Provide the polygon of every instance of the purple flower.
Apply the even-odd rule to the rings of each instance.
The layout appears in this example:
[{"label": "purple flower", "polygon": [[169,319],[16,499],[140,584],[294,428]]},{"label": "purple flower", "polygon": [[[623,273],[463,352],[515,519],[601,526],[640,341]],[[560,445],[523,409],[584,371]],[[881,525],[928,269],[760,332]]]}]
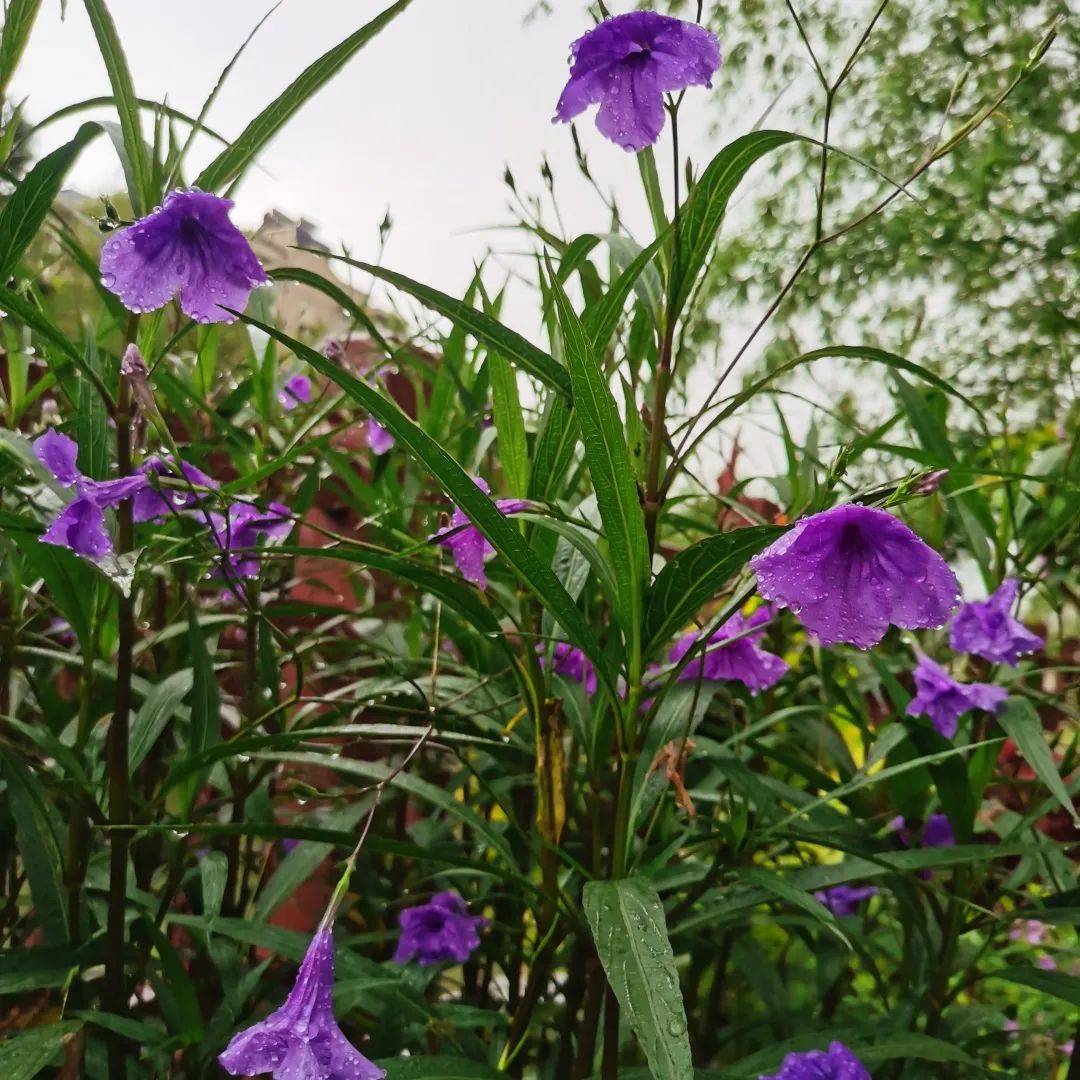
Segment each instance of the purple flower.
[{"label": "purple flower", "polygon": [[1044,645],[1043,639],[1029,630],[1010,614],[1018,596],[1019,582],[1011,578],[1005,580],[987,600],[965,603],[958,612],[950,627],[950,645],[955,650],[972,654],[992,662],[1016,666],[1021,655],[1034,652]]},{"label": "purple flower", "polygon": [[446,891],[434,895],[429,903],[402,910],[399,916],[401,935],[394,956],[394,963],[405,964],[415,957],[422,966],[445,961],[463,963],[479,944],[478,929],[486,925],[488,920],[481,916],[471,916],[463,899],[456,892]]},{"label": "purple flower", "polygon": [[[753,695],[772,686],[788,671],[788,664],[780,658],[761,649],[758,644],[764,635],[764,628],[747,633],[772,617],[772,609],[766,604],[748,616],[737,613],[712,634],[703,656],[698,656],[688,663],[679,676],[679,681],[695,680],[699,677],[708,680],[741,681]],[[669,653],[671,663],[677,663],[701,637],[693,632],[681,637]]]},{"label": "purple flower", "polygon": [[[144,463],[140,471],[147,479],[135,496],[133,507],[133,520],[138,523],[164,521],[171,513],[193,510],[203,502],[206,492],[194,491],[190,488],[217,490],[219,483],[194,465],[181,461],[178,469],[170,458],[155,457]],[[191,486],[167,487],[158,490],[148,479],[151,474],[170,477],[175,480],[181,477]]]},{"label": "purple flower", "polygon": [[696,85],[711,86],[711,80],[721,63],[719,43],[713,34],[702,27],[651,11],[625,13],[606,20],[571,44],[572,62],[570,77],[556,107],[555,122],[569,122],[594,103],[599,105],[596,121],[599,132],[628,151],[640,151],[656,141],[664,125],[663,93]]},{"label": "purple flower", "polygon": [[953,679],[945,669],[924,655],[920,654],[914,676],[917,693],[907,705],[907,715],[927,715],[939,733],[946,738],[952,738],[956,734],[958,717],[975,708],[995,713],[1008,696],[1007,690],[996,685],[981,683],[962,684]]},{"label": "purple flower", "polygon": [[[459,507],[455,507],[449,527],[436,533],[432,538],[450,551],[456,566],[465,579],[475,584],[481,589],[487,589],[487,579],[483,564],[495,554],[495,549]],[[528,501],[519,499],[501,499],[494,502],[502,514],[512,514],[528,508]],[[475,478],[475,483],[487,494],[491,489],[483,479]]]},{"label": "purple flower", "polygon": [[381,1080],[386,1074],[356,1050],[340,1030],[333,1014],[332,997],[334,966],[332,931],[322,928],[313,937],[301,966],[293,989],[284,1003],[264,1020],[235,1035],[218,1059],[223,1068],[232,1075],[250,1075],[271,1073],[275,1080]]},{"label": "purple flower", "polygon": [[312,394],[312,386],[310,378],[303,374],[298,374],[289,378],[278,392],[277,397],[282,408],[288,411],[293,409],[299,404],[305,404],[310,402]]},{"label": "purple flower", "polygon": [[[932,813],[924,824],[920,845],[916,843],[904,817],[899,815],[890,822],[890,828],[897,832],[902,844],[909,849],[916,846],[929,847],[949,847],[955,845],[956,841],[955,835],[947,816],[941,813]],[[925,869],[918,872],[921,878],[928,880],[932,877],[932,871]]]},{"label": "purple flower", "polygon": [[105,525],[104,510],[113,508],[126,499],[136,497],[146,484],[145,477],[140,474],[103,481],[92,480],[81,473],[77,466],[78,446],[73,440],[51,428],[33,443],[34,454],[63,487],[75,487],[76,495],[53,520],[41,538],[43,542],[67,548],[77,554],[95,561],[101,560],[113,552],[113,544]]},{"label": "purple flower", "polygon": [[243,578],[253,578],[259,575],[259,561],[257,549],[261,540],[274,540],[286,538],[292,530],[293,522],[289,509],[281,503],[271,502],[265,511],[246,503],[232,503],[226,514],[214,513],[210,515],[213,538],[225,557],[231,574]]},{"label": "purple flower", "polygon": [[838,1042],[832,1042],[827,1051],[813,1051],[787,1054],[779,1071],[768,1076],[762,1075],[758,1080],[871,1080],[871,1074],[850,1049]]},{"label": "purple flower", "polygon": [[[582,651],[566,642],[556,642],[552,649],[552,672],[582,684],[589,695],[595,693],[597,686],[597,674],[595,668]],[[541,666],[545,664],[543,645],[538,645],[537,650],[541,655]]]},{"label": "purple flower", "polygon": [[1016,941],[1022,938],[1030,944],[1035,945],[1041,944],[1048,929],[1047,924],[1037,920],[1021,920],[1014,925],[1010,932],[1010,939]]},{"label": "purple flower", "polygon": [[835,917],[855,916],[861,903],[878,893],[878,889],[874,886],[859,886],[838,885],[814,893],[815,898],[830,910]]},{"label": "purple flower", "polygon": [[253,288],[270,282],[245,236],[232,224],[228,214],[234,202],[200,190],[172,191],[160,207],[134,224],[114,233],[103,245],[100,262],[102,285],[119,296],[125,307],[134,312],[147,312],[163,307],[178,291],[182,312],[198,322],[232,322],[235,317],[224,308],[244,310]]},{"label": "purple flower", "polygon": [[394,436],[373,418],[369,416],[366,422],[365,430],[367,445],[373,453],[380,456],[386,454],[395,444]]},{"label": "purple flower", "polygon": [[909,629],[941,627],[947,621],[959,598],[959,584],[944,560],[903,523],[883,510],[852,504],[836,507],[803,519],[751,561],[762,597],[792,609],[825,646],[843,641],[865,649],[880,642],[890,623]]},{"label": "purple flower", "polygon": [[1049,955],[1043,954],[1036,958],[1036,966],[1045,971],[1053,971],[1057,970],[1057,964],[1055,959]]}]

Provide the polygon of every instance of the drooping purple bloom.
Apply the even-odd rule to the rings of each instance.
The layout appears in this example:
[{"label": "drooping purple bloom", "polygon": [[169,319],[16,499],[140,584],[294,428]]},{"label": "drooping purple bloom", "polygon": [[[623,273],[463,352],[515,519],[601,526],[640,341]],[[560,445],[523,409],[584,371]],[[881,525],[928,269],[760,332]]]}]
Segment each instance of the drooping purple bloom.
[{"label": "drooping purple bloom", "polygon": [[[487,589],[487,578],[484,568],[485,561],[495,555],[495,549],[468,517],[461,508],[455,507],[449,526],[431,537],[441,545],[449,549],[456,566],[465,579],[475,584],[481,589]],[[501,499],[494,502],[498,510],[505,515],[519,512],[527,508],[529,504],[525,499]],[[487,494],[491,489],[483,479],[475,478],[475,483]]]},{"label": "drooping purple bloom", "polygon": [[464,963],[479,944],[478,929],[486,925],[487,921],[483,916],[471,916],[463,899],[455,892],[447,891],[436,894],[428,903],[403,910],[399,916],[401,935],[393,958],[396,963],[405,964],[415,957],[422,966],[443,962]]},{"label": "drooping purple bloom", "polygon": [[832,912],[837,917],[852,916],[856,914],[861,903],[879,892],[876,886],[850,886],[841,884],[814,893],[815,898]]},{"label": "drooping purple bloom", "polygon": [[[565,642],[556,642],[551,649],[551,668],[552,672],[578,682],[584,686],[587,694],[592,695],[597,690],[597,674],[594,666],[580,649]],[[541,655],[541,665],[546,664],[544,646],[536,647]]]},{"label": "drooping purple bloom", "polygon": [[218,1059],[222,1067],[232,1075],[243,1076],[270,1073],[277,1080],[381,1080],[387,1074],[358,1052],[341,1032],[333,1013],[332,996],[334,965],[332,931],[321,928],[313,937],[300,968],[294,987],[284,1003],[264,1020],[235,1035]]},{"label": "drooping purple bloom", "polygon": [[368,447],[374,454],[380,456],[385,454],[395,446],[395,437],[377,421],[369,416],[366,422],[365,433]]},{"label": "drooping purple bloom", "polygon": [[595,123],[603,135],[628,151],[640,151],[656,141],[664,125],[664,93],[696,85],[708,87],[721,62],[719,43],[713,34],[703,27],[652,11],[624,13],[607,19],[573,43],[571,74],[556,107],[555,122],[569,122],[592,104],[600,105]]},{"label": "drooping purple bloom", "polygon": [[278,392],[277,397],[282,408],[288,411],[294,409],[297,405],[310,403],[312,393],[312,386],[310,378],[303,374],[298,374],[291,377],[286,381]]},{"label": "drooping purple bloom", "polygon": [[126,499],[137,497],[146,484],[145,477],[139,474],[103,481],[93,480],[81,473],[77,467],[78,446],[73,440],[51,428],[33,443],[34,454],[62,486],[75,488],[76,496],[56,516],[41,537],[42,542],[66,548],[81,556],[98,561],[113,553],[113,544],[105,525],[104,510],[117,506]]},{"label": "drooping purple bloom", "polygon": [[826,1052],[819,1050],[787,1054],[779,1071],[772,1074],[759,1076],[759,1080],[871,1080],[871,1074],[850,1049],[839,1042],[832,1042]]},{"label": "drooping purple bloom", "polygon": [[1043,647],[1044,641],[1010,614],[1018,597],[1019,581],[1010,578],[1003,581],[997,590],[985,600],[965,603],[960,609],[950,626],[950,644],[953,649],[975,655],[995,663],[1004,663],[1015,667],[1022,655],[1034,652]]},{"label": "drooping purple bloom", "polygon": [[956,734],[959,716],[976,708],[995,713],[1008,696],[1007,689],[991,684],[979,683],[963,684],[953,679],[945,669],[924,655],[920,654],[914,676],[917,692],[907,706],[907,715],[927,715],[937,730],[943,737],[950,739]]},{"label": "drooping purple bloom", "polygon": [[148,312],[162,307],[178,292],[182,311],[197,322],[232,322],[235,317],[225,308],[244,310],[253,288],[270,282],[246,238],[232,223],[228,214],[234,202],[204,191],[172,191],[161,206],[131,226],[116,231],[103,245],[100,262],[102,285],[119,296],[125,307],[134,312]]},{"label": "drooping purple bloom", "polygon": [[[753,695],[772,686],[781,679],[788,669],[787,663],[779,657],[760,649],[759,643],[764,635],[764,629],[752,630],[769,619],[773,613],[767,604],[746,617],[738,612],[710,636],[704,655],[700,655],[691,660],[679,675],[679,681],[693,681],[700,677],[707,680],[742,682]],[[677,663],[701,637],[692,632],[681,637],[669,653],[671,663]]]},{"label": "drooping purple bloom", "polygon": [[762,597],[792,609],[825,646],[845,641],[865,650],[881,641],[890,623],[908,629],[941,627],[947,621],[959,598],[959,584],[944,560],[903,523],[884,510],[852,504],[836,507],[803,519],[751,561]]}]

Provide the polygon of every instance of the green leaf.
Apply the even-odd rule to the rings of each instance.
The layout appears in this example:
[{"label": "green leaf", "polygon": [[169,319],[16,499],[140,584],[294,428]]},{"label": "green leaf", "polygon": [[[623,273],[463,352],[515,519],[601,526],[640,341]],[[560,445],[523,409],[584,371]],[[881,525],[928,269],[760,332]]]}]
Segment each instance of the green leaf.
[{"label": "green leaf", "polygon": [[850,950],[852,945],[840,928],[836,919],[828,907],[803,890],[789,883],[786,879],[760,867],[753,867],[740,871],[739,875],[742,879],[758,886],[773,894],[777,898],[801,910],[823,925],[828,931],[836,936]]},{"label": "green leaf", "polygon": [[497,1080],[506,1076],[485,1064],[464,1058],[447,1056],[423,1057],[410,1056],[382,1059],[374,1063],[386,1071],[388,1080]]},{"label": "green leaf", "polygon": [[783,533],[784,529],[778,526],[754,526],[706,538],[679,552],[658,574],[649,595],[646,617],[646,646],[664,644],[754,556]]},{"label": "green leaf", "polygon": [[139,102],[135,92],[129,67],[113,20],[104,0],[84,0],[113,91],[131,177],[129,195],[135,215],[139,217],[146,213],[155,202],[151,187],[151,175],[147,148],[142,135]]},{"label": "green leaf", "polygon": [[1009,697],[998,715],[998,721],[1007,734],[1014,740],[1020,753],[1059,803],[1064,807],[1079,828],[1080,820],[1045,738],[1042,722],[1034,707],[1026,698]]},{"label": "green leaf", "polygon": [[552,288],[573,389],[575,410],[619,589],[611,599],[619,615],[628,643],[640,643],[644,594],[648,569],[648,550],[643,511],[618,409],[591,341],[558,281],[553,279]]},{"label": "green leaf", "polygon": [[1060,971],[1045,971],[1040,968],[1016,965],[992,972],[988,977],[1004,979],[1011,982],[1027,986],[1038,991],[1058,998],[1080,1008],[1080,978]]},{"label": "green leaf", "polygon": [[17,68],[26,46],[41,5],[42,0],[11,0],[5,6],[5,16],[3,28],[0,34],[0,100],[7,99],[7,90],[12,76]]},{"label": "green leaf", "polygon": [[13,274],[20,259],[35,237],[60,191],[63,182],[70,168],[85,146],[103,130],[98,123],[86,123],[80,127],[73,138],[67,143],[40,159],[15,189],[0,213],[0,278],[6,280]]},{"label": "green leaf", "polygon": [[194,671],[190,668],[185,668],[168,676],[160,682],[153,685],[143,702],[131,725],[129,751],[129,768],[133,773],[142,762],[169,722],[180,708],[183,701],[194,685]]},{"label": "green leaf", "polygon": [[595,349],[601,353],[605,350],[622,314],[627,298],[668,237],[666,232],[647,247],[636,254],[603,296],[585,308],[581,321]]},{"label": "green leaf", "polygon": [[528,464],[526,432],[515,372],[507,360],[495,351],[487,358],[491,383],[494,419],[498,440],[499,459],[511,496],[525,496],[528,484]]},{"label": "green leaf", "polygon": [[534,448],[533,461],[527,497],[546,501],[554,499],[572,460],[577,443],[577,423],[571,406],[566,399],[558,395],[549,395]]},{"label": "green leaf", "polygon": [[[188,758],[195,758],[218,740],[220,732],[220,697],[216,675],[203,633],[198,621],[196,605],[192,604],[188,611],[188,649],[193,671],[192,700],[186,749]],[[185,787],[185,805],[189,806],[196,795],[200,782],[198,774],[193,774],[187,781]]]},{"label": "green leaf", "polygon": [[670,291],[672,300],[669,317],[676,318],[689,298],[698,275],[708,259],[732,194],[752,165],[768,152],[802,137],[788,132],[771,130],[753,131],[737,139],[721,150],[707,166],[682,209],[680,220],[679,256],[671,277]]},{"label": "green leaf", "polygon": [[7,799],[15,825],[16,840],[29,883],[37,920],[41,927],[46,945],[58,945],[68,941],[68,927],[62,849],[51,807],[45,800],[39,783],[26,763],[13,755],[0,750],[0,760],[7,783]]},{"label": "green leaf", "polygon": [[[109,472],[110,450],[110,428],[107,408],[98,391],[87,377],[79,377],[77,391],[77,408],[74,419],[74,437],[78,447],[78,466],[85,475],[98,480],[107,479]],[[102,363],[94,335],[86,335],[84,362],[87,370],[94,371],[104,382]]]},{"label": "green leaf", "polygon": [[409,6],[412,0],[398,0],[368,23],[360,28],[305,69],[282,93],[251,121],[237,139],[208,165],[197,178],[194,185],[209,191],[219,191],[239,176],[294,114],[320,89],[365,45]]},{"label": "green leaf", "polygon": [[370,413],[437,478],[449,494],[513,568],[521,580],[555,616],[570,638],[596,665],[610,691],[614,689],[608,664],[580,610],[550,569],[527,543],[516,526],[503,515],[491,500],[441,446],[405,415],[397,405],[314,350],[271,326],[241,315],[245,322],[258,327],[283,344],[342,389],[366,411]]},{"label": "green leaf", "polygon": [[45,1068],[51,1064],[59,1052],[81,1028],[82,1024],[73,1020],[34,1028],[0,1042],[0,1074],[7,1080],[32,1080]]},{"label": "green leaf", "polygon": [[668,939],[663,906],[653,884],[642,877],[612,881],[592,881],[585,886],[583,903],[597,949],[609,982],[640,1043],[656,1080],[686,1080],[693,1072],[685,1011],[672,949]]},{"label": "green leaf", "polygon": [[551,356],[499,322],[468,304],[395,272],[382,267],[333,254],[329,256],[370,274],[397,287],[415,298],[427,307],[446,317],[492,351],[497,352],[524,370],[568,398],[572,395],[568,373]]}]

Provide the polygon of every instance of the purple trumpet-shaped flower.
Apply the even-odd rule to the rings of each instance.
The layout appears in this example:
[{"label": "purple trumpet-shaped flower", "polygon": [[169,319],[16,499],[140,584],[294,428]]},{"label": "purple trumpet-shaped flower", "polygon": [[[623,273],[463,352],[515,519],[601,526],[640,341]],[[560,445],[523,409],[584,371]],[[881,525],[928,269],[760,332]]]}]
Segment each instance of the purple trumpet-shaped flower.
[{"label": "purple trumpet-shaped flower", "polygon": [[[206,491],[193,489],[217,490],[220,486],[218,482],[197,467],[181,460],[178,467],[169,457],[160,458],[156,457],[144,463],[140,471],[147,480],[135,496],[133,507],[133,520],[138,523],[165,521],[171,514],[197,509],[206,496]],[[148,480],[151,474],[168,477],[174,480],[183,479],[187,484],[157,488]]]},{"label": "purple trumpet-shaped flower", "polygon": [[848,1047],[838,1042],[832,1042],[826,1052],[818,1050],[787,1054],[779,1071],[768,1076],[762,1075],[758,1080],[871,1080],[871,1074]]},{"label": "purple trumpet-shaped flower", "polygon": [[[890,822],[890,828],[897,832],[902,844],[906,847],[911,848],[920,846],[925,848],[954,846],[956,842],[955,833],[946,815],[942,813],[932,813],[924,824],[920,844],[914,837],[903,816],[898,816]],[[928,880],[933,876],[931,870],[925,869],[918,872],[921,878]]]},{"label": "purple trumpet-shaped flower", "polygon": [[[597,672],[582,650],[565,642],[556,642],[551,651],[551,668],[552,672],[578,682],[584,686],[587,694],[592,695],[597,690]],[[542,667],[545,663],[544,646],[538,645],[537,650],[540,654]]]},{"label": "purple trumpet-shaped flower", "polygon": [[1019,581],[1007,578],[987,600],[964,603],[950,626],[950,644],[953,649],[975,655],[992,662],[1017,666],[1020,656],[1037,651],[1044,645],[1043,639],[1029,630],[1011,615],[1019,590]]},{"label": "purple trumpet-shaped flower", "polygon": [[571,44],[572,62],[570,77],[556,106],[555,122],[569,122],[592,104],[600,105],[595,125],[604,136],[629,151],[640,151],[656,141],[664,125],[664,93],[696,85],[709,86],[721,62],[719,43],[713,34],[703,27],[651,11],[625,13],[606,20]]},{"label": "purple trumpet-shaped flower", "polygon": [[902,522],[883,510],[852,504],[836,507],[798,521],[789,531],[751,560],[762,596],[794,611],[806,627],[825,645],[846,642],[866,650],[880,641],[891,623],[909,629],[944,626],[959,599],[959,585],[945,561]]},{"label": "purple trumpet-shaped flower", "polygon": [[310,403],[312,395],[312,386],[310,378],[303,374],[297,374],[286,380],[277,394],[277,398],[282,408],[288,411],[294,409],[297,405]]},{"label": "purple trumpet-shaped flower", "polygon": [[464,963],[479,944],[478,929],[488,924],[483,916],[471,916],[463,899],[456,892],[446,891],[435,895],[428,903],[403,910],[399,916],[401,935],[394,956],[395,963],[405,964],[415,957],[422,966],[443,962]]},{"label": "purple trumpet-shaped flower", "polygon": [[369,416],[365,426],[365,434],[368,447],[376,456],[381,456],[389,452],[395,445],[395,437],[373,417]]},{"label": "purple trumpet-shaped flower", "polygon": [[244,502],[230,505],[226,514],[214,513],[210,515],[213,538],[225,557],[231,575],[242,578],[253,578],[259,575],[259,561],[257,549],[261,540],[276,540],[288,537],[294,525],[289,508],[278,502],[271,502],[265,511]]},{"label": "purple trumpet-shaped flower", "polygon": [[105,525],[104,510],[118,506],[125,499],[136,497],[146,485],[145,477],[140,474],[104,481],[95,481],[82,474],[77,466],[78,446],[73,440],[51,428],[33,443],[34,454],[63,487],[75,487],[76,495],[53,520],[41,538],[43,542],[67,548],[76,554],[98,562],[113,552],[113,544]]},{"label": "purple trumpet-shaped flower", "polygon": [[[486,589],[488,581],[484,568],[485,561],[495,555],[495,549],[468,517],[461,508],[455,507],[449,527],[436,533],[432,538],[450,551],[456,566],[465,579],[475,584],[481,589]],[[529,507],[526,499],[499,499],[494,502],[499,511],[505,515],[519,512]],[[482,478],[475,478],[475,482],[486,494],[491,491],[488,485]]]},{"label": "purple trumpet-shaped flower", "polygon": [[907,715],[927,715],[939,733],[946,738],[951,738],[956,734],[959,716],[975,708],[995,713],[1008,696],[1007,690],[996,685],[981,683],[963,684],[953,679],[945,669],[924,655],[920,655],[914,676],[917,692],[907,706]]},{"label": "purple trumpet-shaped flower", "polygon": [[198,322],[233,322],[235,317],[226,308],[244,310],[253,287],[269,284],[269,279],[246,238],[231,222],[229,215],[233,202],[205,191],[172,191],[161,206],[131,226],[116,231],[103,245],[100,264],[103,285],[120,297],[125,307],[134,312],[147,312],[163,307],[178,291],[182,312]]},{"label": "purple trumpet-shaped flower", "polygon": [[294,987],[285,1002],[264,1020],[235,1035],[218,1059],[222,1067],[232,1075],[244,1076],[270,1073],[277,1080],[381,1080],[387,1074],[358,1052],[341,1032],[333,1013],[332,997],[334,966],[332,931],[328,928],[315,932],[300,968]]},{"label": "purple trumpet-shaped flower", "polygon": [[841,884],[814,893],[815,898],[830,910],[835,917],[855,916],[861,903],[878,893],[878,889],[874,886],[850,886]]},{"label": "purple trumpet-shaped flower", "polygon": [[[679,675],[679,681],[692,681],[699,677],[709,680],[742,682],[753,695],[774,685],[789,669],[784,660],[760,648],[759,644],[764,634],[764,629],[752,630],[771,618],[772,610],[767,604],[746,617],[738,612],[710,636],[705,652],[691,660]],[[681,637],[669,653],[671,663],[677,663],[700,638],[700,634],[690,633]]]}]

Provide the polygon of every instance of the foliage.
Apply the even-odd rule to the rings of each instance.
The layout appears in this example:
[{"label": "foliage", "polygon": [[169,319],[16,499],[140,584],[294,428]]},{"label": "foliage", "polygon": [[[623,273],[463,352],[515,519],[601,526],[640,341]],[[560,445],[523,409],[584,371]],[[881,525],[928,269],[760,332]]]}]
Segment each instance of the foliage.
[{"label": "foliage", "polygon": [[[875,201],[862,165],[815,145],[812,131],[749,131],[675,174],[690,190],[665,193],[651,150],[637,160],[656,235],[642,247],[625,235],[561,236],[523,207],[546,345],[502,324],[502,285],[483,267],[462,299],[345,255],[276,269],[234,325],[195,325],[173,305],[129,313],[99,279],[96,227],[109,233],[194,178],[217,193],[240,182],[266,142],[345,62],[358,62],[409,4],[399,1],[313,64],[210,162],[189,161],[196,119],[139,99],[105,0],[87,0],[119,122],[89,123],[66,145],[24,118],[13,149],[42,148],[0,209],[3,428],[0,432],[0,991],[0,1059],[14,1075],[212,1076],[228,1039],[282,1003],[324,909],[337,916],[335,1012],[346,1035],[393,1077],[758,1077],[790,1052],[844,1041],[882,1079],[1067,1076],[1077,997],[1077,640],[1080,437],[1037,385],[1003,394],[988,372],[920,361],[901,332],[916,302],[898,267],[927,289],[949,283],[974,322],[1003,277],[988,240],[971,253],[953,241],[1023,183],[1021,153],[998,124],[1003,109],[1031,124],[1032,153],[1050,154],[1060,56],[1044,20],[980,50],[923,175],[932,186],[915,206],[886,183]],[[704,639],[738,613],[761,612],[749,561],[798,519],[847,502],[889,509],[962,571],[974,599],[1012,576],[1047,646],[1012,669],[951,652],[946,630],[893,631],[872,651],[820,646],[791,611],[770,609],[753,639],[790,666],[769,690],[704,676]],[[76,439],[81,482],[126,476],[158,454],[182,459],[222,485],[153,473],[176,512],[139,523],[128,500],[106,517],[116,554],[95,562],[40,538],[71,494],[35,456],[32,441],[51,426]],[[843,96],[872,119],[893,98],[932,84],[926,107],[942,114],[940,72],[915,79],[904,13],[886,10],[843,83]],[[685,379],[705,365],[716,300],[764,295],[766,356],[739,388],[712,379],[712,401],[685,401]],[[452,889],[488,921],[469,960],[430,966],[393,962],[401,911]],[[786,469],[749,494],[731,465],[716,488],[699,480],[701,441],[739,422],[749,406],[775,410]],[[1010,695],[1001,713],[968,713],[951,741],[907,709],[918,650]],[[885,420],[864,417],[854,394],[828,447],[822,411],[794,437],[785,378],[827,364],[846,373],[870,371],[889,403]],[[56,197],[81,146],[104,133],[120,154],[130,188],[100,213]],[[1037,316],[1070,251],[1049,240],[999,323],[1019,371],[1037,355],[1014,331]],[[903,175],[925,121],[913,108],[874,128],[854,154]],[[844,230],[836,245],[815,246],[793,288],[754,268],[795,228]],[[773,198],[733,236],[731,199],[760,189],[770,167],[817,192],[831,223],[822,227],[812,200]],[[382,317],[334,276],[348,262],[416,301],[414,325]],[[327,340],[285,325],[284,286],[320,292],[344,315]],[[284,505],[291,532],[235,545],[220,532],[235,507]],[[474,526],[494,548],[485,590],[458,571],[455,542]],[[864,342],[823,332],[858,296],[872,296],[877,318]],[[853,915],[822,901],[822,891],[850,883],[878,889]],[[959,842],[925,847],[911,838],[942,813]],[[932,238],[939,281],[907,259]],[[987,187],[981,201],[941,198],[959,182]],[[314,381],[310,402],[281,393],[298,373]],[[770,79],[802,60],[795,47],[764,67]],[[0,40],[5,65],[20,56],[14,21]],[[372,420],[396,443],[382,456],[369,446]],[[733,19],[772,19],[781,9],[745,4]],[[1054,349],[1065,340],[1057,317],[1038,322]],[[681,631],[703,629],[687,652],[671,653]],[[963,23],[941,16],[940,41],[954,40]],[[120,366],[136,344],[149,372]],[[670,100],[670,123],[699,99]]]}]

